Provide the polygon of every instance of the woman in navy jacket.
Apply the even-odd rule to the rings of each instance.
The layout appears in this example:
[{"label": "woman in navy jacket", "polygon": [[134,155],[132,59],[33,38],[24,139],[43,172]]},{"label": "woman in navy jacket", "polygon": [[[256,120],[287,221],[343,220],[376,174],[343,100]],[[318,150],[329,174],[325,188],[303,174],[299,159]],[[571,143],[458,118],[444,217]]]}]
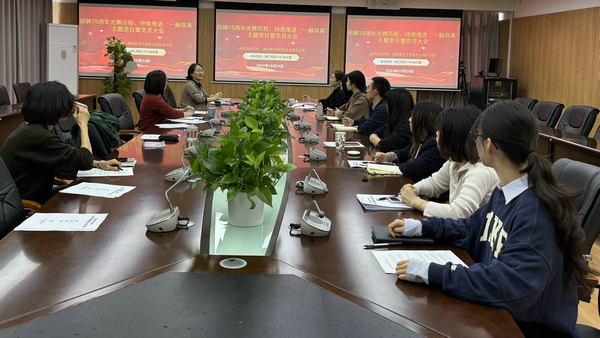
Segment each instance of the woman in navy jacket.
[{"label": "woman in navy jacket", "polygon": [[476,143],[477,151],[483,164],[495,169],[500,180],[489,201],[468,218],[458,220],[435,218],[420,221],[409,219],[393,221],[388,227],[391,236],[430,236],[437,240],[463,248],[471,255],[475,264],[468,268],[461,265],[430,263],[416,259],[398,262],[396,272],[401,280],[425,283],[458,298],[480,304],[507,309],[527,337],[581,337],[576,328],[578,307],[577,286],[590,290],[584,280],[590,270],[583,258],[583,233],[574,200],[578,194],[557,182],[550,163],[534,152],[538,137],[538,126],[535,118],[529,110],[516,102],[506,101],[491,106],[478,119],[472,129],[472,136]]},{"label": "woman in navy jacket", "polygon": [[415,183],[430,176],[441,168],[445,161],[440,155],[436,140],[436,136],[437,126],[436,121],[438,114],[442,111],[442,107],[438,104],[432,101],[423,101],[415,105],[409,121],[413,136],[408,145],[401,149],[397,149],[387,153],[377,152],[375,158],[376,162],[382,162],[387,161],[398,163],[402,174],[411,178]]}]

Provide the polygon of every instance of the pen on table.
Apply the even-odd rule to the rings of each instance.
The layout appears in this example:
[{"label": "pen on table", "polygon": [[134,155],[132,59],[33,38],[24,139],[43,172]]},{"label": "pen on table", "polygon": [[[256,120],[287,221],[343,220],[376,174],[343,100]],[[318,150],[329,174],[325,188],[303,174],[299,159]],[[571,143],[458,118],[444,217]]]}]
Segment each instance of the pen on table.
[{"label": "pen on table", "polygon": [[396,196],[385,196],[387,197],[383,197],[376,199],[379,201],[387,200],[389,198],[398,197]]},{"label": "pen on table", "polygon": [[363,249],[368,249],[381,248],[395,246],[401,246],[402,244],[402,242],[394,242],[390,243],[380,243],[364,245]]}]

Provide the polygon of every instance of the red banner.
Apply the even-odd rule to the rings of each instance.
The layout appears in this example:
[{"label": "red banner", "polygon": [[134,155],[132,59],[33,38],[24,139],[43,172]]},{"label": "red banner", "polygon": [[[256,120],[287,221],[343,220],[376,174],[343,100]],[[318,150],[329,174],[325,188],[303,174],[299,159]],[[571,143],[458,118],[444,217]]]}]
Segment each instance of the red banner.
[{"label": "red banner", "polygon": [[346,72],[360,70],[365,74],[368,83],[370,78],[380,76],[387,78],[393,86],[420,88],[456,88],[458,79],[459,50],[460,42],[460,19],[415,19],[411,18],[395,19],[381,19],[359,18],[349,16],[347,24],[346,65]]},{"label": "red banner", "polygon": [[217,10],[216,17],[216,25],[215,80],[232,81],[245,81],[257,79],[276,79],[283,82],[306,83],[326,83],[329,77],[327,71],[329,48],[329,15],[320,13],[288,14],[254,14],[240,11],[222,10]]},{"label": "red banner", "polygon": [[107,65],[110,61],[106,54],[105,42],[108,37],[114,36],[119,39],[127,46],[127,50],[131,52],[138,68],[131,74],[143,77],[149,72],[156,69],[162,70],[168,75],[186,77],[188,65],[196,61],[197,29],[197,9],[191,9],[157,8],[91,7],[81,4],[79,8],[79,69],[80,75],[109,75],[112,69]]}]

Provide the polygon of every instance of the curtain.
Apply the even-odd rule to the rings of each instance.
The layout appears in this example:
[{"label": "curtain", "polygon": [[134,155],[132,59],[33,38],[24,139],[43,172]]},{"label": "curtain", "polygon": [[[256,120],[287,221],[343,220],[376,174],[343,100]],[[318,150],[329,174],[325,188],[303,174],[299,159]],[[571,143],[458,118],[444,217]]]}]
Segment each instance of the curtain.
[{"label": "curtain", "polygon": [[13,83],[28,82],[34,84],[42,80],[41,67],[41,23],[52,23],[52,0],[1,0],[0,5],[0,58],[0,84],[6,87],[12,103],[17,103],[12,87]]},{"label": "curtain", "polygon": [[[497,58],[499,46],[499,14],[496,12],[476,12],[464,11],[462,21],[461,48],[460,60],[465,61],[465,84],[468,92],[470,92],[470,79],[481,71],[487,72],[490,58]],[[464,105],[468,104],[467,99],[461,95],[461,92],[438,91],[418,91],[417,101],[432,100],[439,103],[444,108],[448,108],[453,97],[452,106]]]}]

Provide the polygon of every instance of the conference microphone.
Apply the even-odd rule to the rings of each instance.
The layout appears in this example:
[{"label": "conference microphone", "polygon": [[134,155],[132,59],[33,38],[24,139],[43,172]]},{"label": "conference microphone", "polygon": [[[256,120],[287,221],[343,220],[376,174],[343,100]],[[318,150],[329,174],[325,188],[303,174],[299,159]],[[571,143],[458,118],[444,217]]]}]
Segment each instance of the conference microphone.
[{"label": "conference microphone", "polygon": [[191,172],[190,167],[186,166],[184,162],[185,155],[181,157],[182,163],[182,168],[178,168],[170,172],[165,175],[165,180],[168,181],[174,181],[172,182],[178,181],[183,177],[184,180],[190,177],[191,176]]},{"label": "conference microphone", "polygon": [[299,114],[292,111],[288,114],[288,119],[291,121],[296,121],[301,119],[299,118],[301,118]]},{"label": "conference microphone", "polygon": [[[327,155],[324,151],[318,150],[316,149],[316,145],[310,150],[309,154],[305,154],[304,157],[304,162],[311,161],[324,161],[327,159]],[[324,145],[319,142],[316,143],[319,144],[324,148],[326,148]]]},{"label": "conference microphone", "polygon": [[[316,195],[320,195],[328,193],[327,185],[321,180],[318,174],[314,168],[313,168],[307,177],[305,178],[303,186],[304,193]],[[314,172],[316,178],[311,176]]]},{"label": "conference microphone", "polygon": [[169,208],[161,211],[153,215],[149,219],[146,224],[147,230],[151,232],[168,232],[172,231],[176,229],[178,225],[180,216],[180,212],[178,206],[174,207],[170,201],[168,195],[169,191],[191,174],[191,170],[188,166],[186,169],[186,173],[179,178],[179,180],[166,190],[165,197],[169,205]]},{"label": "conference microphone", "polygon": [[318,133],[316,135],[309,132],[303,137],[299,137],[298,140],[299,143],[303,143],[312,144],[317,143],[319,142]]},{"label": "conference microphone", "polygon": [[303,116],[301,120],[298,124],[294,125],[294,128],[297,130],[312,130],[312,125],[309,123],[304,121],[304,117]]},{"label": "conference microphone", "polygon": [[204,137],[211,138],[215,136],[217,132],[213,124],[212,120],[215,120],[213,119],[212,119],[207,122],[209,123],[211,127],[210,129],[204,130],[199,132],[201,137]]},{"label": "conference microphone", "polygon": [[[331,228],[331,221],[326,217],[324,212],[320,210],[316,200],[313,200],[310,205],[308,209],[304,213],[302,217],[300,227],[302,235],[313,237],[323,237],[329,235]],[[314,204],[318,210],[316,212],[311,210]]]}]

